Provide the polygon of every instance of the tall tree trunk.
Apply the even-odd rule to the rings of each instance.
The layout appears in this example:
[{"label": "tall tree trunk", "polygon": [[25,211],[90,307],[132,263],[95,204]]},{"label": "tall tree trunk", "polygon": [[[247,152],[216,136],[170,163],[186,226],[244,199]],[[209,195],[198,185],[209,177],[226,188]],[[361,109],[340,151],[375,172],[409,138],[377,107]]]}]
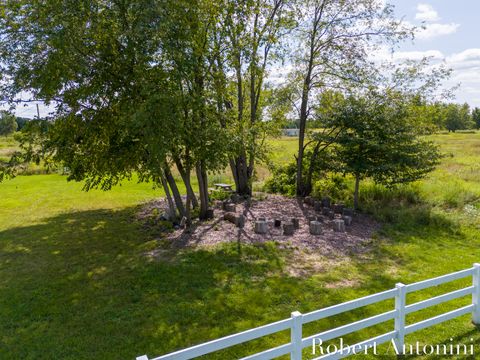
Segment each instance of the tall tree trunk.
[{"label": "tall tree trunk", "polygon": [[[185,164],[185,184],[187,188],[192,186],[191,185],[191,171],[190,150],[187,148],[185,152],[185,156],[186,160]],[[185,216],[186,218],[186,228],[190,228],[192,224],[191,214],[192,196],[187,191],[186,204]]]},{"label": "tall tree trunk", "polygon": [[252,192],[250,184],[250,180],[249,171],[245,154],[242,154],[235,159],[235,170],[238,183],[236,189],[238,194],[244,196],[251,196]]},{"label": "tall tree trunk", "polygon": [[174,178],[171,173],[170,169],[167,167],[165,167],[164,171],[166,179],[171,189],[176,206],[179,211],[181,217],[185,216],[185,208],[181,196]]},{"label": "tall tree trunk", "polygon": [[304,196],[310,195],[313,187],[312,184],[313,173],[314,165],[317,159],[319,151],[320,142],[318,142],[315,147],[310,160],[307,175],[305,180],[304,189]]},{"label": "tall tree trunk", "polygon": [[297,189],[297,196],[305,196],[305,189],[303,175],[303,169],[304,147],[305,134],[307,117],[308,116],[307,112],[309,93],[309,79],[306,78],[302,95],[301,109],[299,123],[299,139],[298,143],[297,164],[296,185]]},{"label": "tall tree trunk", "polygon": [[359,174],[355,174],[355,181],[354,198],[354,209],[356,210],[358,209],[359,197],[359,192],[360,176]]},{"label": "tall tree trunk", "polygon": [[166,180],[164,175],[162,174],[161,173],[160,177],[162,185],[164,189],[168,205],[168,209],[170,220],[175,220],[176,216],[176,211],[175,206],[170,193],[169,187]]},{"label": "tall tree trunk", "polygon": [[207,177],[207,173],[204,166],[201,161],[196,164],[196,172],[198,181],[200,200],[200,208],[199,219],[203,220],[207,219],[207,211],[209,206],[208,185]]},{"label": "tall tree trunk", "polygon": [[314,68],[314,61],[318,52],[315,47],[319,36],[319,27],[322,26],[321,23],[323,12],[326,2],[322,1],[321,3],[316,3],[310,36],[309,37],[309,43],[310,47],[308,57],[308,61],[303,86],[300,110],[299,129],[299,138],[297,160],[297,196],[306,196],[303,175],[304,140],[305,140],[306,123],[308,116],[310,90],[312,86],[312,75]]},{"label": "tall tree trunk", "polygon": [[173,159],[183,181],[186,187],[187,194],[189,194],[191,199],[192,207],[197,208],[198,206],[198,201],[194,192],[191,185],[187,186],[186,175],[186,173],[182,163],[180,159],[176,156]]}]

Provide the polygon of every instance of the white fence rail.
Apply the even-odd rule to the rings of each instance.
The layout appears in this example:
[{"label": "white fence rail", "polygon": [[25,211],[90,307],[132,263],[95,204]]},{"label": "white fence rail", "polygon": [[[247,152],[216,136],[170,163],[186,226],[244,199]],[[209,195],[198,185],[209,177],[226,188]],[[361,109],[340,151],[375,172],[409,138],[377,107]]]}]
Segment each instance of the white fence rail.
[{"label": "white fence rail", "polygon": [[[480,264],[475,264],[471,268],[434,278],[407,285],[400,283],[393,289],[326,308],[308,313],[302,314],[296,311],[292,313],[290,318],[225,337],[155,358],[150,359],[145,355],[137,357],[137,360],[188,360],[259,338],[289,329],[291,334],[291,338],[289,343],[242,358],[241,360],[267,360],[276,358],[283,355],[290,354],[290,360],[302,360],[302,349],[311,346],[314,339],[320,339],[324,342],[394,319],[394,327],[392,331],[356,344],[322,356],[316,359],[328,360],[339,359],[351,355],[351,349],[365,349],[375,344],[379,345],[393,340],[398,350],[403,349],[405,335],[455,318],[470,313],[475,324],[480,324]],[[302,332],[302,325],[359,308],[393,298],[395,299],[395,309],[304,338]],[[417,323],[406,325],[405,319],[406,315],[444,302],[463,297],[473,295],[471,304]],[[422,301],[406,305],[406,294],[472,276],[472,286],[451,292]]]}]

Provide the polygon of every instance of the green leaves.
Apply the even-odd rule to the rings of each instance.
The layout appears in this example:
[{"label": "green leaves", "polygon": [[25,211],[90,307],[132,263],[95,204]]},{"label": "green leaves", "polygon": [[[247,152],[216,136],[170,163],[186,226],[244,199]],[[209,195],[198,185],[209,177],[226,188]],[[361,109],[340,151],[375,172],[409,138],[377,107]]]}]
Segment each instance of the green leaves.
[{"label": "green leaves", "polygon": [[0,110],[0,135],[2,136],[6,136],[11,134],[17,130],[18,124],[17,124],[15,116],[7,112],[2,110],[1,112]]},{"label": "green leaves", "polygon": [[419,137],[418,128],[411,122],[408,103],[401,94],[393,93],[368,93],[363,96],[349,96],[332,108],[330,114],[324,114],[325,127],[338,128],[339,132],[334,135],[324,135],[323,141],[335,143],[335,147],[333,151],[340,166],[340,171],[363,178],[369,177],[382,184],[389,186],[418,180],[434,169],[440,159],[440,155],[437,148],[433,143],[426,141]]}]

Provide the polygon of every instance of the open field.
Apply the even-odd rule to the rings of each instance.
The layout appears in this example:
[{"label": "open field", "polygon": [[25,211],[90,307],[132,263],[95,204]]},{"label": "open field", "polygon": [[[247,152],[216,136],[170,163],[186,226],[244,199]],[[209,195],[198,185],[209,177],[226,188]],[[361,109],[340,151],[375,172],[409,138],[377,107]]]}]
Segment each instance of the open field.
[{"label": "open field", "polygon": [[[292,248],[281,249],[272,243],[255,246],[234,244],[199,250],[184,249],[173,250],[153,227],[144,227],[134,216],[140,204],[163,195],[160,190],[152,190],[150,185],[127,182],[110,192],[80,192],[81,184],[69,183],[60,174],[21,176],[0,185],[0,359],[132,359],[144,353],[153,356],[288,317],[293,310],[306,312],[391,288],[399,281],[408,283],[466,268],[480,261],[480,134],[440,134],[432,137],[447,155],[439,168],[424,181],[392,192],[367,184],[362,188],[362,200],[365,210],[386,223],[372,240],[367,251],[359,255],[351,254],[330,258]],[[465,316],[407,337],[407,342],[437,343],[476,342],[476,352],[480,354],[480,334],[470,323],[469,316]],[[208,359],[234,359],[287,341],[290,334],[284,333],[218,353]],[[392,307],[390,302],[324,320],[305,328],[306,336]],[[281,139],[271,141],[273,162],[284,163],[291,159],[296,147],[295,138]],[[461,299],[409,316],[408,322],[417,321],[468,303],[470,299]],[[357,340],[378,334],[393,326],[387,323],[344,338],[351,344]],[[410,303],[465,284],[457,282],[437,290],[425,291],[408,298]],[[305,271],[300,275],[291,272],[292,259],[303,259]],[[13,144],[0,141],[0,154]],[[159,256],[148,256],[153,251]]]}]

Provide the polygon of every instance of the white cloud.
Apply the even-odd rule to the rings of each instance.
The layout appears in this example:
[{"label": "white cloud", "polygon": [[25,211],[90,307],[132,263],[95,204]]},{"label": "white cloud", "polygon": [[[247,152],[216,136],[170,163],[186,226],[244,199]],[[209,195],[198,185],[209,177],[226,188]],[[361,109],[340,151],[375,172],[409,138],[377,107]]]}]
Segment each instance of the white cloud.
[{"label": "white cloud", "polygon": [[423,28],[419,28],[416,33],[416,38],[423,40],[428,40],[432,39],[436,37],[452,34],[456,32],[460,25],[461,24],[453,23],[444,24],[436,23],[428,24]]},{"label": "white cloud", "polygon": [[417,6],[417,12],[415,16],[415,19],[422,21],[426,21],[431,22],[440,20],[440,18],[436,10],[429,4],[423,3],[419,3]]},{"label": "white cloud", "polygon": [[457,54],[453,54],[447,58],[448,61],[454,63],[475,62],[480,62],[480,49],[478,48],[473,48],[465,50],[462,52]]},{"label": "white cloud", "polygon": [[391,61],[399,63],[406,60],[420,60],[426,56],[432,59],[431,66],[436,66],[441,63],[447,67],[452,69],[451,77],[444,82],[443,88],[450,89],[459,84],[461,84],[455,94],[456,96],[455,101],[459,103],[467,102],[472,106],[480,107],[480,48],[470,48],[460,52],[447,55],[438,50],[416,51],[402,51],[391,53],[385,48],[378,50],[374,55],[374,59],[381,61]]}]

